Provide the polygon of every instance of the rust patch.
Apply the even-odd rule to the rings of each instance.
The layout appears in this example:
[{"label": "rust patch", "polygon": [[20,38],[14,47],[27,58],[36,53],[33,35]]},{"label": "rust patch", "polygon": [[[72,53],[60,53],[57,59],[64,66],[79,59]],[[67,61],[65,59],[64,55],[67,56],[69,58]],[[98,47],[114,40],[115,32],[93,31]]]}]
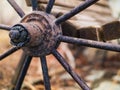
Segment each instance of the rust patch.
[{"label": "rust patch", "polygon": [[62,34],[61,26],[54,23],[55,17],[49,14],[43,12],[37,11],[35,11],[29,14],[24,17],[23,18],[20,23],[21,24],[16,24],[25,28],[24,30],[27,30],[28,34],[30,40],[22,47],[23,51],[27,53],[28,55],[33,56],[40,56],[50,54],[53,48],[57,48],[57,47],[59,43],[56,41],[58,41],[58,37]]}]

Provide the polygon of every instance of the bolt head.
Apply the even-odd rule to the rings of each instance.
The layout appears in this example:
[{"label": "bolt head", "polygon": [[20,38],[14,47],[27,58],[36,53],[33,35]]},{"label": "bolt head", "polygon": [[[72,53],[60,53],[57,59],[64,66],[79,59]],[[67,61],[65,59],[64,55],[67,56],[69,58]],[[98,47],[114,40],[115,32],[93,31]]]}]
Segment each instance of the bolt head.
[{"label": "bolt head", "polygon": [[9,36],[11,40],[11,44],[15,45],[16,46],[23,46],[27,43],[25,42],[28,41],[28,33],[22,25],[16,25],[12,27],[10,31]]},{"label": "bolt head", "polygon": [[17,30],[11,30],[9,34],[9,35],[12,40],[16,40],[17,41],[18,40],[20,36],[20,32]]}]

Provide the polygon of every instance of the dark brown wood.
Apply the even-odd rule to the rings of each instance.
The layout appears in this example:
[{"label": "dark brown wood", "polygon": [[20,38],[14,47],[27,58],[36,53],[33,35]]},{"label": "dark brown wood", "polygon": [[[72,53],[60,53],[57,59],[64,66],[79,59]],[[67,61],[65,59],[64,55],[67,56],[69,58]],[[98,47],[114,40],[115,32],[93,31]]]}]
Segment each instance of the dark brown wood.
[{"label": "dark brown wood", "polygon": [[105,24],[101,27],[103,31],[104,37],[107,41],[108,40],[116,39],[120,38],[120,21],[112,21],[114,22],[110,22],[106,24]]}]

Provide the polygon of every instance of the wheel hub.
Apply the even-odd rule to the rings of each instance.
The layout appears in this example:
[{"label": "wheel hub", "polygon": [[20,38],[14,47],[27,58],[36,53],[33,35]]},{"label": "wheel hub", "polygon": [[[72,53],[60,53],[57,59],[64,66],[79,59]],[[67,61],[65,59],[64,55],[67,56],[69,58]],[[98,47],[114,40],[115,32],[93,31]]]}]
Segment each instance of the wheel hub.
[{"label": "wheel hub", "polygon": [[50,54],[52,49],[57,47],[59,43],[56,41],[58,41],[58,37],[62,34],[62,31],[60,26],[55,24],[53,21],[55,20],[55,17],[52,15],[42,12],[38,11],[35,11],[29,14],[24,17],[23,18],[20,23],[13,26],[11,30],[9,35],[11,39],[11,44],[13,44],[13,45],[22,47],[23,51],[25,51],[28,55],[35,56],[40,56]]}]

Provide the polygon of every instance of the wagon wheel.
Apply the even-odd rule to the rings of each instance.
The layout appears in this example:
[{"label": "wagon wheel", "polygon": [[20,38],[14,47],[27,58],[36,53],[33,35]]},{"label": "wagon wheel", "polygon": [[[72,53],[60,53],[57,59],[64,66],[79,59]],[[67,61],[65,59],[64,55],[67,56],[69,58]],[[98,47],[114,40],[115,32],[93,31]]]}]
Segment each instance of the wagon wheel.
[{"label": "wagon wheel", "polygon": [[29,66],[32,59],[32,57],[40,57],[43,73],[44,80],[45,90],[51,90],[51,87],[49,79],[48,70],[46,60],[46,56],[50,54],[53,54],[64,68],[72,77],[79,86],[84,90],[90,90],[90,89],[87,85],[72,69],[69,65],[59,53],[57,50],[56,50],[60,43],[63,42],[80,45],[85,46],[98,48],[108,50],[120,52],[120,46],[118,45],[114,45],[106,43],[89,40],[77,38],[66,36],[62,34],[61,25],[61,24],[78,13],[84,10],[88,7],[100,0],[86,0],[86,1],[75,8],[73,9],[69,12],[57,18],[54,17],[51,13],[52,8],[54,4],[55,0],[49,0],[45,12],[41,11],[38,10],[37,4],[37,0],[30,0],[30,3],[31,1],[33,11],[30,14],[26,15],[25,14],[23,10],[18,6],[14,0],[7,0],[16,11],[21,18],[22,18],[20,22],[21,23],[16,24],[13,26],[12,27],[10,26],[0,24],[0,29],[4,29],[9,31],[9,35],[11,40],[11,44],[15,46],[11,48],[11,49],[4,53],[5,54],[0,55],[0,60],[1,60],[18,50],[21,49],[22,49],[24,53],[23,54],[21,60],[21,65],[16,73],[15,77],[12,82],[14,86],[12,89],[13,90],[20,90],[22,84],[27,71]]}]

